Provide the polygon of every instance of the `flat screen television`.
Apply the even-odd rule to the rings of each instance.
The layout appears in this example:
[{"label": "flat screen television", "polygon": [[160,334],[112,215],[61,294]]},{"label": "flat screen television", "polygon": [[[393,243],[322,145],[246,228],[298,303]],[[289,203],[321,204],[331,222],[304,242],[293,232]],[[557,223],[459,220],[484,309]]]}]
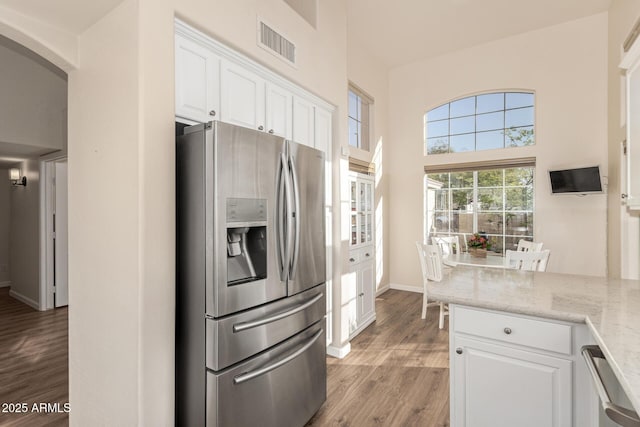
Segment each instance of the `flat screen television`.
[{"label": "flat screen television", "polygon": [[549,171],[552,191],[553,194],[578,194],[601,193],[603,192],[599,168],[598,166],[589,167]]}]

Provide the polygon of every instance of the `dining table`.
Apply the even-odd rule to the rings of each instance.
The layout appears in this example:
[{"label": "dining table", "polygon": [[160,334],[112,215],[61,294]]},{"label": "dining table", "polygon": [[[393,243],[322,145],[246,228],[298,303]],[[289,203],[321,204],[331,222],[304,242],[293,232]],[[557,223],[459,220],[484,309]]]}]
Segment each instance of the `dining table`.
[{"label": "dining table", "polygon": [[508,268],[505,257],[498,254],[493,255],[488,253],[486,257],[476,257],[466,252],[444,255],[442,260],[444,264],[453,267],[460,265],[476,267],[499,268],[503,269]]}]

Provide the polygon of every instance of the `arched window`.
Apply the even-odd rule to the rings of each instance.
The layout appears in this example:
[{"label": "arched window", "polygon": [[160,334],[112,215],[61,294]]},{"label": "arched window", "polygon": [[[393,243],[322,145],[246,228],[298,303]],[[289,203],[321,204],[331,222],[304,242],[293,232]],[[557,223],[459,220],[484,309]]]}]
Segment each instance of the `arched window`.
[{"label": "arched window", "polygon": [[534,145],[535,141],[534,136],[534,94],[530,92],[492,92],[468,97],[456,100],[433,109],[426,113],[424,119],[426,154],[452,153]]}]

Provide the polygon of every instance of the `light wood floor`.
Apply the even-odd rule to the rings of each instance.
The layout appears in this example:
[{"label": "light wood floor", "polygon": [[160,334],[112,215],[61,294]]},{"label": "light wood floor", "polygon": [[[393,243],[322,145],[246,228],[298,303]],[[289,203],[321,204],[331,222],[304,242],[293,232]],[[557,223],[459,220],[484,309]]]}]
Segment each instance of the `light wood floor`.
[{"label": "light wood floor", "polygon": [[[60,308],[44,312],[39,312],[9,296],[9,288],[0,288],[0,426],[68,426],[68,415],[64,413],[31,413],[33,403],[60,403],[61,407],[68,399],[68,308]],[[4,404],[27,403],[29,413],[23,414],[1,412],[8,409]]]},{"label": "light wood floor", "polygon": [[343,360],[328,357],[327,400],[316,415],[310,420],[307,426],[338,426],[343,427],[390,426],[449,426],[449,396],[448,321],[442,331],[438,329],[438,307],[429,308],[427,320],[420,319],[422,294],[393,290],[389,290],[376,299],[377,320],[356,337],[351,343],[351,351]]}]

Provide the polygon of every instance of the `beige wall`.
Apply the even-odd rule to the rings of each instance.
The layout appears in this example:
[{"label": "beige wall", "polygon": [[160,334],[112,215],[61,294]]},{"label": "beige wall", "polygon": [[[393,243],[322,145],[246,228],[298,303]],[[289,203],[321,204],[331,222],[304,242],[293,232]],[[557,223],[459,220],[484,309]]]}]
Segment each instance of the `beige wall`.
[{"label": "beige wall", "polygon": [[[606,274],[606,195],[581,196],[551,196],[547,169],[600,164],[607,176],[607,104],[606,100],[607,82],[607,14],[603,13],[575,21],[511,37],[394,69],[390,73],[390,128],[393,140],[390,152],[390,220],[394,231],[390,235],[390,280],[392,284],[420,286],[421,280],[413,242],[423,238],[423,169],[425,165],[449,162],[532,156],[537,157],[534,235],[552,251],[548,271],[601,275]],[[506,89],[528,89],[536,92],[536,145],[532,147],[432,156],[423,156],[423,119],[426,111],[450,100],[479,92]]]},{"label": "beige wall", "polygon": [[39,208],[40,199],[39,194],[39,160],[27,160],[15,166],[21,170],[22,175],[27,176],[27,187],[17,186],[10,189],[10,214],[11,220],[9,246],[10,252],[11,292],[29,300],[37,306],[39,302],[39,265],[40,261]]},{"label": "beige wall", "polygon": [[22,52],[18,52],[3,45],[0,39],[0,94],[0,154],[3,150],[3,144],[12,144],[33,146],[41,151],[51,151],[64,148],[64,128],[66,120],[67,88],[66,77],[60,70],[57,74],[51,71],[52,66],[43,64],[43,60],[35,60],[27,56]]},{"label": "beige wall", "polygon": [[10,281],[10,272],[9,268],[10,264],[10,209],[11,205],[10,200],[10,195],[11,185],[9,179],[9,174],[8,169],[0,169],[0,287]]},{"label": "beige wall", "polygon": [[640,239],[638,214],[631,214],[622,206],[620,196],[622,191],[620,175],[621,169],[621,142],[626,139],[625,112],[623,107],[625,100],[624,92],[625,88],[624,77],[619,67],[622,57],[622,44],[640,15],[640,2],[633,0],[613,0],[610,7],[608,17],[608,148],[609,170],[609,194],[608,209],[609,213],[608,232],[608,254],[609,274],[614,277],[639,278],[640,262],[638,248]]}]

